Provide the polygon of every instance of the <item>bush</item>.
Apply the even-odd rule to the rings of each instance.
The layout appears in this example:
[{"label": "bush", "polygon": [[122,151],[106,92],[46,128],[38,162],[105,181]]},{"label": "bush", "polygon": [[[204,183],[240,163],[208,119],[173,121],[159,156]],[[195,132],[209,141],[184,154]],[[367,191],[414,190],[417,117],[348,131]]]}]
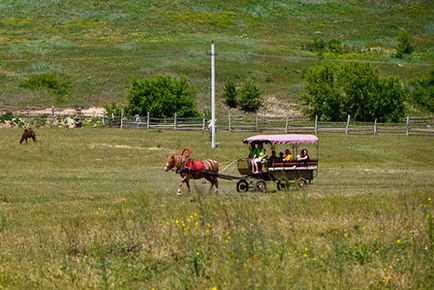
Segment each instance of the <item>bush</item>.
[{"label": "bush", "polygon": [[173,117],[175,111],[179,117],[190,117],[198,115],[196,105],[196,89],[184,78],[176,79],[169,76],[163,76],[159,75],[151,79],[135,79],[132,83],[127,96],[127,99],[129,103],[126,107],[129,113],[133,114],[146,115],[148,111],[152,116],[161,117]]},{"label": "bush", "polygon": [[111,103],[107,103],[103,106],[109,118],[113,115],[112,114],[116,116],[121,116],[122,112],[126,110],[126,106],[122,104],[118,104],[118,103],[113,102]]},{"label": "bush", "polygon": [[247,112],[256,112],[262,104],[262,100],[261,93],[262,93],[259,88],[255,86],[252,82],[247,82],[241,89],[239,93],[239,104],[242,110],[246,111]]},{"label": "bush", "polygon": [[305,74],[306,85],[302,98],[306,106],[304,111],[312,118],[317,116],[326,121],[343,121],[348,114],[355,120],[360,121],[373,121],[376,119],[380,122],[396,122],[402,119],[405,114],[405,101],[407,94],[398,79],[392,78],[380,79],[377,72],[370,64],[364,63],[351,63],[338,66],[332,64],[328,64],[308,69]]},{"label": "bush", "polygon": [[238,103],[237,98],[237,90],[235,85],[233,82],[229,81],[230,82],[225,83],[223,95],[225,102],[230,108],[234,108],[237,107]]},{"label": "bush", "polygon": [[325,41],[321,39],[316,39],[312,42],[307,42],[303,44],[302,45],[302,49],[314,52],[320,53],[328,52],[332,53],[341,54],[346,52],[350,52],[354,49],[353,48],[342,44],[342,42],[338,40],[334,39],[327,41]]},{"label": "bush", "polygon": [[24,88],[35,90],[40,89],[47,89],[53,92],[58,96],[63,96],[67,95],[68,91],[71,86],[71,83],[65,75],[62,74],[45,73],[39,74],[31,75],[28,79],[21,82],[20,86]]},{"label": "bush", "polygon": [[414,48],[412,42],[411,34],[408,31],[401,29],[397,39],[397,57],[402,59],[405,55],[410,54],[414,51]]},{"label": "bush", "polygon": [[414,80],[409,83],[409,88],[412,102],[422,107],[430,112],[434,112],[434,69],[428,78],[418,79],[420,80]]}]

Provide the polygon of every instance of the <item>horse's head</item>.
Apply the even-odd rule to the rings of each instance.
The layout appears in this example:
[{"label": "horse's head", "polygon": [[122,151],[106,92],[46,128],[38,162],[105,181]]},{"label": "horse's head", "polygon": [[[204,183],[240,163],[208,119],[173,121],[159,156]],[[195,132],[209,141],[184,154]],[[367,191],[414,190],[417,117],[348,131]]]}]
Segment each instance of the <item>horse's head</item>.
[{"label": "horse's head", "polygon": [[174,154],[172,155],[168,157],[167,156],[166,163],[164,169],[167,173],[169,171],[176,166],[176,159]]}]

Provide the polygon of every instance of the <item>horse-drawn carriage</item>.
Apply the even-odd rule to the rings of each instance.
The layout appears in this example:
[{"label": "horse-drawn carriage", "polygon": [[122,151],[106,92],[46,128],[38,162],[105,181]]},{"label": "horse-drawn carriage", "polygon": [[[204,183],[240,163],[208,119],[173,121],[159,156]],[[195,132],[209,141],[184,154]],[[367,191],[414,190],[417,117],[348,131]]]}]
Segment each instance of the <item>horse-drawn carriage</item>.
[{"label": "horse-drawn carriage", "polygon": [[242,176],[236,185],[237,192],[247,192],[250,190],[263,192],[267,192],[268,182],[275,182],[277,190],[288,190],[292,184],[300,188],[304,188],[316,177],[318,169],[318,164],[319,150],[318,143],[319,139],[315,135],[305,134],[280,134],[278,135],[257,135],[244,139],[243,142],[250,145],[255,144],[264,144],[269,145],[271,151],[276,151],[276,145],[286,145],[291,147],[293,156],[297,156],[300,151],[301,144],[311,144],[315,147],[316,151],[314,158],[309,156],[300,160],[294,157],[290,160],[282,160],[277,157],[269,155],[268,160],[261,164],[261,169],[259,173],[254,173],[252,169],[252,160],[245,158],[238,160],[238,171]]},{"label": "horse-drawn carriage", "polygon": [[[244,158],[237,160],[238,170],[241,176],[236,176],[226,175],[219,172],[219,165],[217,161],[213,160],[193,160],[191,157],[191,149],[185,148],[180,155],[173,155],[168,157],[164,169],[167,171],[173,170],[181,175],[182,179],[178,185],[177,194],[181,194],[181,186],[185,183],[190,191],[189,179],[206,178],[211,184],[210,190],[214,187],[217,192],[218,186],[218,178],[229,180],[238,180],[236,186],[236,190],[241,193],[251,191],[267,192],[268,183],[273,182],[276,186],[277,190],[289,190],[291,185],[295,185],[299,188],[304,188],[313,180],[317,173],[318,167],[318,143],[319,139],[315,135],[301,134],[281,134],[279,135],[258,135],[247,138],[243,141],[251,146],[255,144],[265,144],[270,147],[271,151],[275,151],[277,145],[283,144],[291,147],[294,157],[300,150],[300,144],[312,144],[316,149],[315,159],[306,154],[301,159],[298,156],[291,159],[280,160],[275,156],[271,156],[267,159],[263,159],[264,163],[261,162],[260,171],[256,172],[252,170],[252,165],[256,166],[255,161],[248,158]],[[302,149],[300,153],[307,152],[307,149]]]}]

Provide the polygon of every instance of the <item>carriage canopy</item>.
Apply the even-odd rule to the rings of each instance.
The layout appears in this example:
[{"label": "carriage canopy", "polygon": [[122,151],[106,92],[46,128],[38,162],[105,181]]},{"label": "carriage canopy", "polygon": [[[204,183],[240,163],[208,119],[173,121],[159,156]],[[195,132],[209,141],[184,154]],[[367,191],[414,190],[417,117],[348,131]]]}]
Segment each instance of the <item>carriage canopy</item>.
[{"label": "carriage canopy", "polygon": [[278,134],[274,135],[257,135],[249,137],[243,140],[244,143],[249,143],[247,144],[255,143],[264,142],[262,143],[279,144],[283,144],[306,143],[315,143],[319,141],[319,139],[317,136],[310,134]]}]

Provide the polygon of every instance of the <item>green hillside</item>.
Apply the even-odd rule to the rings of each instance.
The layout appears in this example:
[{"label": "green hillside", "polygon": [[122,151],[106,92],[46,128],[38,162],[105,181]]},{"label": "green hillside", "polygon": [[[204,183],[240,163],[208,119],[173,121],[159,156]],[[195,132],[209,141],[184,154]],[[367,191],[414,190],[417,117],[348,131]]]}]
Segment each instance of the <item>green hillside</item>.
[{"label": "green hillside", "polygon": [[[372,61],[383,75],[396,75],[403,81],[427,75],[434,66],[434,3],[430,1],[306,1],[199,1],[168,1],[110,0],[106,1],[62,0],[3,0],[0,5],[0,102],[11,105],[32,105],[83,106],[100,105],[113,100],[123,100],[132,77],[160,74],[169,74],[173,76],[186,76],[198,89],[199,103],[207,106],[209,87],[209,48],[211,40],[216,40],[218,94],[226,80],[232,80],[239,83],[249,79],[257,82],[271,102],[284,102],[289,107],[297,110],[297,95],[303,85],[302,74],[307,67],[323,61]],[[35,75],[45,73],[65,84],[66,94],[52,89],[31,89],[23,87],[22,82]],[[324,53],[319,60],[318,54],[301,48],[315,39],[339,40],[346,49],[346,53]],[[396,38],[401,28],[407,29],[413,37],[416,49],[412,55],[404,60],[395,58],[393,49],[396,44]],[[368,52],[360,52],[373,46],[376,50]],[[219,110],[226,110],[222,104]]]}]

